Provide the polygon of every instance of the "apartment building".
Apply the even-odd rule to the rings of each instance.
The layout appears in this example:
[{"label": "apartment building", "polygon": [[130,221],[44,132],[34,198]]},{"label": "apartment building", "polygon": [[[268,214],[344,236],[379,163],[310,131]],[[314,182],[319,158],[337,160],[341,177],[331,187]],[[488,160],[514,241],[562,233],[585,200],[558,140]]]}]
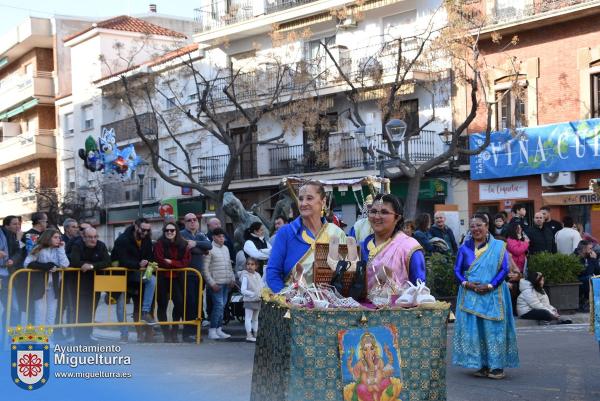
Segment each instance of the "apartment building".
[{"label": "apartment building", "polygon": [[[439,1],[373,1],[350,3],[338,0],[211,1],[205,0],[196,11],[199,32],[193,37],[204,53],[206,62],[223,71],[246,74],[249,80],[257,79],[252,74],[270,74],[273,64],[287,64],[290,71],[313,74],[314,84],[306,95],[322,98],[326,105],[318,136],[311,127],[301,126],[290,129],[286,127],[285,118],[270,118],[258,123],[257,142],[284,133],[282,141],[249,147],[236,168],[237,174],[230,187],[247,207],[265,200],[268,196],[277,192],[277,185],[284,176],[297,175],[322,179],[351,178],[379,174],[381,165],[377,157],[363,152],[367,147],[388,151],[383,136],[381,100],[385,93],[385,85],[393,82],[398,48],[394,48],[394,38],[410,37],[423,30],[431,23],[443,24],[446,18]],[[410,129],[419,126],[429,119],[435,110],[436,119],[408,143],[412,162],[421,163],[443,152],[445,146],[439,133],[453,127],[450,97],[440,97],[433,101],[430,93],[423,89],[428,79],[427,71],[417,66],[411,70],[400,98],[402,114]],[[448,174],[441,178],[424,179],[420,190],[419,211],[432,212],[436,203],[460,203],[466,216],[466,183]],[[218,189],[230,156],[227,147],[208,135],[197,151],[197,161],[201,178],[209,188]],[[380,86],[363,79],[364,91],[358,104],[359,113],[365,124],[358,132],[348,113],[351,106],[346,97],[349,87],[341,77],[341,71],[354,79],[366,70],[378,73]],[[347,223],[352,224],[357,216],[356,201],[351,191],[336,192],[336,212],[341,214]],[[417,53],[421,42],[415,37],[402,43],[404,57],[408,58]],[[392,192],[404,198],[409,185],[401,178],[392,182]],[[274,197],[270,203],[263,203],[263,212],[268,215],[278,197]],[[439,83],[450,93],[450,79]],[[326,44],[333,55],[328,55],[322,44]]]},{"label": "apartment building", "polygon": [[60,197],[58,193],[57,162],[58,146],[56,138],[55,98],[56,90],[66,80],[57,74],[57,53],[64,51],[56,41],[56,37],[69,32],[69,28],[76,27],[81,21],[74,19],[40,18],[29,17],[3,34],[0,47],[0,208],[0,217],[12,214],[22,216],[26,228],[31,214],[38,210],[46,210],[57,205]]},{"label": "apartment building", "polygon": [[[117,146],[121,147],[134,142],[138,154],[144,159],[148,159],[142,146],[130,131],[131,126],[114,125],[124,117],[113,110],[119,106],[103,98],[98,82],[105,78],[142,64],[171,49],[178,48],[189,42],[194,20],[162,16],[153,11],[148,14],[134,17],[124,15],[88,24],[80,30],[61,38],[71,55],[70,63],[64,67],[70,72],[71,82],[70,90],[64,90],[56,99],[57,108],[58,134],[61,145],[60,160],[60,186],[63,193],[72,192],[83,198],[87,208],[95,210],[90,219],[99,226],[102,239],[111,243],[125,226],[138,217],[138,182],[135,174],[128,181],[117,181],[107,178],[103,172],[92,172],[86,169],[78,154],[78,149],[83,148],[86,139],[89,135],[97,141],[105,128],[115,128]],[[159,182],[153,172],[149,171],[144,181],[144,217],[161,218],[158,214],[159,197],[156,191]],[[122,99],[114,100],[121,105]],[[148,21],[158,21],[160,25]]]},{"label": "apartment building", "polygon": [[[517,202],[526,204],[529,217],[543,205],[550,206],[555,220],[568,215],[585,225],[585,229],[597,238],[600,234],[600,198],[590,188],[590,180],[600,177],[600,169],[593,139],[598,134],[585,134],[585,128],[596,124],[594,118],[600,117],[600,46],[600,30],[597,23],[600,12],[600,2],[591,0],[549,1],[525,0],[517,1],[483,0],[470,2],[472,13],[484,21],[480,42],[481,51],[486,60],[487,91],[491,99],[498,102],[494,105],[492,122],[494,131],[510,130],[515,135],[522,134],[511,152],[494,152],[496,146],[473,160],[485,169],[496,161],[504,173],[494,173],[494,177],[479,175],[469,182],[469,211],[487,211],[493,215],[496,211],[509,209]],[[470,128],[471,132],[480,132],[486,124],[482,113]],[[491,41],[492,33],[502,35],[502,40],[497,45]],[[533,149],[538,149],[538,156],[520,157]],[[515,35],[519,39],[514,46],[505,46]],[[547,132],[543,136],[539,130]]]}]

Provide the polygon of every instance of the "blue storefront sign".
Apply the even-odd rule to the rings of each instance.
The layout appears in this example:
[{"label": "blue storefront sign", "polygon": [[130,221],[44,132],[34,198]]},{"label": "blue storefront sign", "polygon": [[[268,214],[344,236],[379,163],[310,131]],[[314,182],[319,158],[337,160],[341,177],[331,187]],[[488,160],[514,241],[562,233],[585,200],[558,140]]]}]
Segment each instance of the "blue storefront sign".
[{"label": "blue storefront sign", "polygon": [[[574,171],[600,169],[600,118],[518,129],[512,134],[507,130],[491,133],[491,144],[482,153],[470,157],[471,179],[475,180],[522,176],[562,171]],[[470,149],[475,149],[485,142],[485,134],[472,134],[469,138]]]}]

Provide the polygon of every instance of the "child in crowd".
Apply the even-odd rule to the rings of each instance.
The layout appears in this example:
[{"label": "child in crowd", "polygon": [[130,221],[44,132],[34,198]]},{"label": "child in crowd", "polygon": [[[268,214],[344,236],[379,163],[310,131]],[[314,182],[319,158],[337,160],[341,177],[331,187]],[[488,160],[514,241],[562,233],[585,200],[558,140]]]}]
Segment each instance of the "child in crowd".
[{"label": "child in crowd", "polygon": [[245,312],[245,325],[247,336],[245,341],[255,342],[256,340],[258,325],[258,318],[261,304],[260,297],[264,284],[260,275],[257,271],[260,262],[254,257],[248,257],[246,261],[246,269],[240,273],[241,283],[241,292],[243,296]]},{"label": "child in crowd", "polygon": [[[65,268],[70,264],[65,252],[64,245],[61,245],[61,235],[59,231],[54,229],[47,229],[40,236],[36,244],[24,261],[24,266],[28,268],[40,270],[49,273],[46,284],[46,274],[35,273],[31,273],[31,296],[34,301],[34,312],[33,323],[35,326],[44,325],[53,325],[55,321],[57,309],[57,298],[60,293],[60,276],[56,268]],[[44,293],[46,296],[46,303],[44,303]]]}]

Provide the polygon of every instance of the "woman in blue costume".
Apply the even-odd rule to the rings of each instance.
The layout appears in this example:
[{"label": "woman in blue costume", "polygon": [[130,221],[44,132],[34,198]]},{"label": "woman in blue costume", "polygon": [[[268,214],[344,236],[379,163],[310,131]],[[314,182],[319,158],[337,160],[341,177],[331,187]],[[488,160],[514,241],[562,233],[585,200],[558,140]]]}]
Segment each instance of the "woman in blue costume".
[{"label": "woman in blue costume", "polygon": [[455,266],[455,274],[461,285],[458,292],[452,363],[462,367],[479,369],[474,375],[496,379],[505,378],[504,368],[518,368],[519,362],[514,321],[509,290],[504,279],[508,273],[509,269],[505,243],[490,236],[488,232],[488,221],[484,215],[476,214],[471,220],[470,225],[471,237],[459,248]]},{"label": "woman in blue costume", "polygon": [[313,281],[312,267],[314,260],[315,243],[329,243],[331,237],[338,237],[340,243],[346,243],[346,234],[334,224],[328,222],[321,216],[326,203],[326,195],[322,184],[317,181],[308,181],[300,187],[298,194],[298,203],[300,216],[290,223],[281,227],[277,233],[277,239],[271,252],[266,271],[266,283],[271,290],[276,293],[282,290],[286,284],[291,282],[293,277],[299,278],[301,276],[310,285]]}]

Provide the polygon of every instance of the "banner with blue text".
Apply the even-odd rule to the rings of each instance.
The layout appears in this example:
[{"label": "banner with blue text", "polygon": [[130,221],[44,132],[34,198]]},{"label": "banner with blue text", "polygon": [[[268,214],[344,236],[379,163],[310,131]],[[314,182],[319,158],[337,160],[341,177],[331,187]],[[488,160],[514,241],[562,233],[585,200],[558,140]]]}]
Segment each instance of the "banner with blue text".
[{"label": "banner with blue text", "polygon": [[[471,179],[475,180],[522,176],[562,171],[575,171],[595,169],[600,169],[600,118],[518,129],[512,133],[508,130],[491,133],[491,143],[483,152],[470,158],[471,174]],[[471,134],[469,139],[470,149],[475,149],[485,142],[485,134]]]}]

